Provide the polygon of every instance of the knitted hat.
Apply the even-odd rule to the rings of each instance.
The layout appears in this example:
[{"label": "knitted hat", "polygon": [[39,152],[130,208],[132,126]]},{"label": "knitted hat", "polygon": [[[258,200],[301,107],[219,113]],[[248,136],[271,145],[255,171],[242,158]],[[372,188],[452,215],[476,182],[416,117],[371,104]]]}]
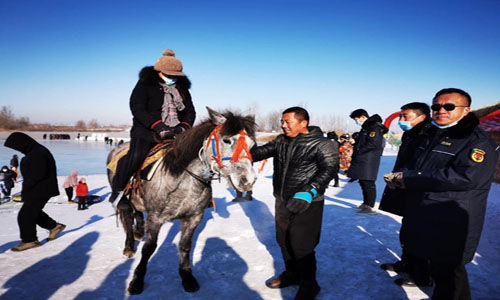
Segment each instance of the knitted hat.
[{"label": "knitted hat", "polygon": [[175,57],[175,54],[173,50],[169,49],[168,49],[163,52],[163,56],[158,59],[154,66],[154,69],[163,73],[167,75],[184,76],[186,75],[182,72],[183,67],[181,61]]}]

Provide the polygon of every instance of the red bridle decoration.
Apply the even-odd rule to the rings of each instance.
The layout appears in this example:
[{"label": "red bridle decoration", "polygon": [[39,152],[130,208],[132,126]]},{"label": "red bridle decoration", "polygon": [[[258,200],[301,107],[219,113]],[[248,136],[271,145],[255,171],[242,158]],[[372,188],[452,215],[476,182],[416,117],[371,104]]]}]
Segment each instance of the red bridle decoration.
[{"label": "red bridle decoration", "polygon": [[[210,134],[208,138],[211,140],[213,156],[212,157],[217,163],[220,168],[223,168],[224,166],[222,162],[224,160],[229,160],[232,162],[236,162],[241,159],[248,159],[252,162],[253,161],[245,138],[246,136],[250,136],[244,131],[240,131],[239,134],[240,135],[237,141],[235,149],[233,153],[232,157],[222,157],[220,151],[219,143],[220,137],[220,131],[222,130],[223,124],[221,124],[214,128],[214,130]],[[206,144],[206,149],[208,149],[210,142]]]}]

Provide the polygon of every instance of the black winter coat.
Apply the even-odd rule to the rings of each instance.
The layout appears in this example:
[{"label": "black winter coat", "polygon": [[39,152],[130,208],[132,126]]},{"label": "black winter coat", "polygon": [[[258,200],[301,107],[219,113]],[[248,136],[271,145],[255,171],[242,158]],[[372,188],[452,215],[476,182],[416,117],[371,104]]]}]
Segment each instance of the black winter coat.
[{"label": "black winter coat", "polygon": [[[140,138],[154,143],[154,131],[150,128],[153,124],[161,119],[162,106],[164,102],[164,93],[160,83],[164,82],[159,76],[157,71],[151,66],[143,68],[140,72],[138,81],[132,92],[130,99],[130,107],[133,117],[133,126],[131,130],[131,138]],[[185,122],[193,126],[196,115],[189,90],[191,83],[187,77],[178,77],[175,85],[184,101],[185,109],[178,112],[178,118],[181,123]]]},{"label": "black winter coat", "polygon": [[286,201],[292,197],[296,192],[305,191],[305,186],[310,185],[314,186],[318,192],[313,201],[322,201],[324,192],[334,175],[336,166],[338,165],[338,148],[334,146],[330,140],[324,137],[320,127],[310,126],[308,134],[300,134],[294,138],[290,138],[283,134],[279,135],[276,139],[262,146],[254,146],[251,150],[251,154],[254,161],[259,161],[268,158],[273,157],[274,172],[273,179],[274,196],[279,199]]},{"label": "black winter coat", "polygon": [[[410,169],[414,169],[414,161],[415,149],[421,144],[428,130],[433,127],[430,120],[427,118],[410,130],[403,133],[402,138],[402,143],[399,149],[395,164],[392,171],[395,172]],[[402,216],[404,215],[406,204],[406,199],[410,196],[408,190],[402,189],[390,189],[386,187],[380,202],[379,209]]]},{"label": "black winter coat", "polygon": [[[10,170],[7,166],[3,166],[0,172],[1,173],[3,178],[2,181],[4,181],[6,188],[10,189],[14,187],[14,180],[16,179],[17,175],[14,171]],[[5,172],[2,170],[7,169]]]},{"label": "black winter coat", "polygon": [[382,120],[379,115],[375,114],[368,118],[362,125],[361,130],[357,136],[354,146],[351,164],[347,172],[347,176],[354,179],[365,180],[376,180],[380,163],[380,159],[383,152],[384,144],[384,139],[383,135],[389,130],[382,124]]},{"label": "black winter coat", "polygon": [[42,199],[47,202],[51,197],[59,195],[57,179],[57,173],[55,161],[49,150],[24,133],[18,132],[13,132],[7,139],[4,145],[20,152],[25,155],[21,161],[21,172],[23,176],[22,190],[21,195],[24,202],[38,199]]},{"label": "black winter coat", "polygon": [[435,127],[428,131],[428,136],[416,150],[414,170],[403,171],[403,176],[406,187],[413,193],[419,195],[418,201],[409,203],[410,208],[407,212],[404,219],[405,235],[409,237],[404,243],[408,251],[419,257],[428,258],[435,261],[455,264],[466,263],[471,261],[477,248],[482,230],[485,215],[486,203],[499,155],[499,147],[486,132],[478,127],[479,119],[472,113],[470,113],[454,126],[446,129],[439,129]]}]

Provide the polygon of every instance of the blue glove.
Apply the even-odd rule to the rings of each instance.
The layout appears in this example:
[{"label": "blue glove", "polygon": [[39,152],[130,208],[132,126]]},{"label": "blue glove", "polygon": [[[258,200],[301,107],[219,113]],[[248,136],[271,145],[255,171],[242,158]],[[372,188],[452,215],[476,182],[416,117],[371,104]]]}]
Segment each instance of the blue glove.
[{"label": "blue glove", "polygon": [[302,192],[298,192],[294,194],[294,196],[290,199],[286,205],[286,208],[291,212],[297,214],[301,213],[308,209],[309,206],[312,201],[313,197],[317,195],[317,190],[311,186],[309,184],[306,189],[306,191]]}]

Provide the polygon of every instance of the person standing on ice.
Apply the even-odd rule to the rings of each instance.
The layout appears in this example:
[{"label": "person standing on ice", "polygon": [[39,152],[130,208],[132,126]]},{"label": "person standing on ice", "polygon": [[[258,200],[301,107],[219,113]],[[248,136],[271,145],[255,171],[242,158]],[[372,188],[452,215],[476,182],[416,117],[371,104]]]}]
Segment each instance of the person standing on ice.
[{"label": "person standing on ice", "polygon": [[[408,277],[403,277],[397,278],[394,282],[401,286],[428,286],[432,285],[432,281],[429,268],[428,260],[422,260],[408,253],[405,247],[405,241],[408,237],[405,236],[405,211],[410,197],[419,196],[405,189],[391,189],[386,186],[379,207],[380,210],[386,211],[403,217],[400,233],[400,241],[402,249],[401,260],[394,263],[385,263],[381,265],[381,269],[393,271],[400,273],[407,273]],[[413,158],[415,151],[428,130],[432,127],[430,115],[430,107],[425,103],[417,102],[413,102],[404,105],[400,108],[399,125],[404,132],[401,139],[402,143],[399,149],[393,171],[394,172],[406,169],[413,169],[413,165],[415,161]]]},{"label": "person standing on ice", "polygon": [[274,170],[273,181],[273,193],[276,199],[275,208],[276,239],[281,250],[285,265],[285,271],[265,284],[270,288],[282,288],[292,285],[299,285],[299,289],[296,295],[295,300],[306,300],[314,299],[321,289],[316,280],[316,259],[314,250],[319,241],[321,229],[325,190],[334,176],[338,162],[338,150],[329,139],[325,138],[320,128],[315,126],[309,126],[309,113],[301,107],[292,107],[285,110],[282,115],[281,126],[284,132],[272,141],[262,146],[254,146],[251,150],[251,154],[254,161],[258,161],[272,157]]},{"label": "person standing on ice", "polygon": [[432,110],[432,127],[415,151],[413,169],[390,173],[383,176],[389,187],[406,189],[418,196],[417,200],[411,199],[410,208],[405,215],[405,235],[409,237],[405,242],[407,252],[419,258],[430,260],[431,275],[435,283],[432,299],[471,299],[469,282],[465,265],[473,259],[479,242],[484,221],[488,194],[490,189],[499,155],[500,148],[488,134],[478,126],[480,120],[470,111],[471,97],[467,92],[452,87],[438,91],[433,99]]},{"label": "person standing on ice", "polygon": [[66,178],[63,184],[63,188],[64,188],[68,199],[68,203],[70,204],[74,203],[72,202],[73,192],[74,188],[76,187],[78,183],[78,178],[77,180],[78,173],[76,170],[72,170],[69,176],[67,177]]},{"label": "person standing on ice", "polygon": [[356,109],[349,116],[362,128],[355,141],[351,164],[347,172],[347,176],[354,180],[358,179],[362,190],[363,198],[363,202],[358,208],[360,209],[358,213],[364,214],[376,212],[374,208],[376,200],[376,187],[375,183],[377,176],[384,145],[384,135],[388,130],[382,123],[381,117],[377,114],[369,116],[366,110],[362,109]]},{"label": "person standing on ice", "polygon": [[64,230],[66,226],[55,221],[42,210],[51,197],[59,195],[55,160],[49,150],[24,133],[18,132],[13,132],[5,141],[5,146],[18,151],[25,155],[22,159],[20,164],[23,177],[22,188],[21,193],[23,204],[18,214],[18,223],[20,230],[21,243],[10,250],[15,251],[21,251],[40,246],[37,236],[36,225],[37,225],[50,231],[47,240],[53,240]]},{"label": "person standing on ice", "polygon": [[175,57],[174,51],[168,49],[163,52],[163,56],[158,59],[154,66],[144,67],[140,72],[138,81],[130,96],[130,107],[133,117],[133,126],[131,130],[130,148],[127,155],[119,161],[111,187],[112,193],[109,200],[112,204],[117,198],[123,198],[125,203],[128,198],[121,196],[123,190],[126,186],[133,173],[137,171],[151,149],[162,140],[173,139],[175,135],[183,132],[193,126],[196,115],[189,90],[191,83],[187,77],[182,71],[183,67],[181,61]]}]

